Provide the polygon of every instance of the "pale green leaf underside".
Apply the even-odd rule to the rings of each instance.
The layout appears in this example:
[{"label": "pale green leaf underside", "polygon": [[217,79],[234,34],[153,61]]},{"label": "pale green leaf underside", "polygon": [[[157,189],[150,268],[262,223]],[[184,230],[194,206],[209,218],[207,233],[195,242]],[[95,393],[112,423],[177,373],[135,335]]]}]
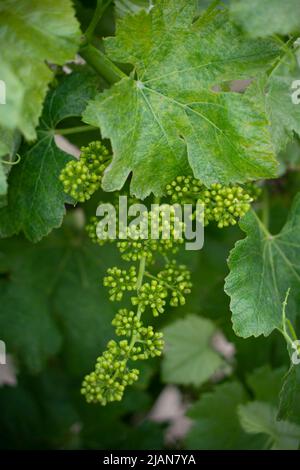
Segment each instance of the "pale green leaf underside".
[{"label": "pale green leaf underside", "polygon": [[289,288],[291,288],[287,313],[292,320],[297,313],[300,297],[300,265],[299,261],[300,249],[300,193],[295,200],[286,224],[278,235],[274,236],[270,235],[254,212],[249,212],[240,223],[241,228],[248,235],[245,239],[238,242],[230,255],[229,261],[230,273],[226,279],[225,286],[225,291],[231,298],[231,305],[233,327],[237,335],[244,337],[264,335],[268,335],[277,327],[281,326],[282,308],[282,303]]},{"label": "pale green leaf underside", "polygon": [[296,424],[286,421],[282,421],[278,422],[276,419],[276,408],[264,402],[255,401],[243,405],[239,405],[238,410],[240,421],[243,428],[247,433],[254,434],[266,434],[269,438],[270,447],[275,450],[297,450],[300,439],[300,427]]},{"label": "pale green leaf underside", "polygon": [[300,5],[298,0],[232,0],[230,8],[233,17],[251,36],[264,36],[276,34],[286,35],[300,31]]},{"label": "pale green leaf underside", "polygon": [[185,384],[185,385],[192,384],[198,386],[206,381],[222,366],[223,362],[221,358],[212,348],[210,344],[213,335],[216,331],[215,327],[211,321],[194,315],[189,315],[182,320],[178,320],[164,329],[165,341],[166,343],[165,354],[162,366],[162,370],[163,380],[168,383]]},{"label": "pale green leaf underside", "polygon": [[78,47],[80,36],[80,31],[78,23],[75,17],[71,0],[62,1],[58,0],[35,0],[31,1],[25,0],[1,0],[0,5],[0,40],[1,44],[0,57],[0,77],[6,84],[6,104],[0,107],[0,124],[10,129],[19,128],[27,139],[33,139],[35,135],[35,130],[42,108],[42,104],[46,94],[49,82],[52,77],[52,73],[46,62],[62,65],[68,60],[73,59]]},{"label": "pale green leaf underside", "polygon": [[136,77],[124,78],[90,103],[84,115],[84,121],[100,127],[103,136],[111,139],[114,155],[113,162],[104,177],[103,186],[105,190],[112,191],[122,187],[130,173],[132,173],[131,191],[139,197],[144,197],[152,191],[157,194],[162,193],[165,185],[175,176],[191,167],[195,175],[208,185],[217,181],[228,183],[275,176],[276,166],[265,114],[255,106],[251,100],[241,94],[217,92],[215,87],[227,81],[252,77],[266,68],[278,55],[278,46],[272,41],[244,39],[240,32],[230,23],[226,11],[214,11],[201,17],[193,24],[196,2],[183,0],[174,3],[170,0],[156,1],[149,14],[143,11],[134,16],[128,16],[118,22],[116,37],[106,39],[106,51],[113,60],[134,64]]}]

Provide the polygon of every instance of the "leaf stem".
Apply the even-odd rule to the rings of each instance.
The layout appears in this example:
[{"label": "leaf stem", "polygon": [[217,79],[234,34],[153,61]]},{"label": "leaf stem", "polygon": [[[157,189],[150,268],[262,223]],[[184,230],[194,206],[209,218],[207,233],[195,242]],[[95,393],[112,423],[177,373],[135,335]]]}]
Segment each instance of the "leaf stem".
[{"label": "leaf stem", "polygon": [[176,290],[175,286],[173,286],[165,281],[160,279],[156,276],[155,276],[148,272],[145,272],[145,276],[151,279],[161,282],[166,288],[172,290],[170,291],[174,291]]},{"label": "leaf stem", "polygon": [[79,133],[92,131],[95,130],[99,130],[99,129],[93,126],[85,125],[81,126],[73,127],[69,128],[55,129],[55,134],[62,135],[66,135]]},{"label": "leaf stem", "polygon": [[[295,348],[294,343],[294,342],[298,340],[296,333],[293,326],[291,322],[286,316],[286,309],[290,292],[290,288],[286,291],[286,295],[282,305],[282,330],[281,328],[277,328],[279,332],[283,335],[288,345],[293,349]],[[287,325],[289,329],[291,336],[288,334],[287,329]],[[300,347],[296,347],[297,350],[300,354]]]},{"label": "leaf stem", "polygon": [[263,197],[262,216],[262,221],[267,230],[269,229],[270,216],[269,211],[269,194],[267,188],[265,187],[263,191]]},{"label": "leaf stem", "polygon": [[[145,272],[146,263],[146,259],[144,256],[140,261],[138,274],[137,281],[137,292],[139,291],[142,285]],[[129,346],[131,351],[134,346],[137,340],[137,335],[133,334],[132,334],[131,341]],[[138,320],[140,320],[142,312],[140,305],[138,305],[137,312],[136,316]]]},{"label": "leaf stem", "polygon": [[138,292],[142,285],[143,279],[145,272],[146,263],[146,259],[144,256],[142,259],[141,257],[139,268],[137,282],[137,290]]},{"label": "leaf stem", "polygon": [[88,42],[90,42],[93,36],[96,27],[98,23],[102,17],[106,9],[110,4],[113,0],[107,0],[103,2],[103,0],[97,0],[97,5],[95,10],[91,21],[85,33],[85,37],[84,39]]},{"label": "leaf stem", "polygon": [[121,79],[128,76],[123,72],[101,51],[91,44],[87,44],[81,48],[79,52],[83,59],[98,73],[104,78],[107,83],[112,85]]}]

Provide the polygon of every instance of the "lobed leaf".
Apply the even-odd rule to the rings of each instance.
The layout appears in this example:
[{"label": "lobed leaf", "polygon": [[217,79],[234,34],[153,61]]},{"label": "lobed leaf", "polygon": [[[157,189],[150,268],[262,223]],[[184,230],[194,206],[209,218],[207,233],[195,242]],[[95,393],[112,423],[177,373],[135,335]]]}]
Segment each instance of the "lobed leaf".
[{"label": "lobed leaf", "polygon": [[237,335],[245,337],[263,335],[267,336],[276,328],[281,326],[282,312],[282,306],[287,290],[291,289],[288,307],[288,314],[291,319],[295,318],[299,304],[300,266],[298,262],[300,249],[300,193],[295,199],[287,221],[279,234],[275,235],[270,234],[254,212],[250,212],[240,221],[240,227],[248,235],[245,239],[238,242],[232,251],[228,261],[230,272],[225,281],[225,292],[232,298],[230,303],[234,331]]},{"label": "lobed leaf", "polygon": [[165,354],[162,366],[162,375],[165,382],[180,384],[191,384],[199,386],[211,378],[212,375],[224,365],[224,361],[218,353],[214,351],[210,343],[213,335],[217,330],[211,321],[194,315],[189,315],[183,319],[176,321],[164,329],[165,343],[166,343]]},{"label": "lobed leaf", "polygon": [[65,212],[65,203],[69,201],[63,190],[62,184],[59,180],[59,175],[63,167],[72,157],[58,148],[54,139],[56,126],[65,118],[73,116],[80,116],[88,100],[95,95],[99,85],[97,77],[88,71],[82,70],[71,74],[61,81],[60,85],[49,94],[45,103],[40,127],[37,132],[38,140],[31,146],[25,145],[20,149],[21,162],[12,168],[9,177],[9,186],[7,198],[8,205],[0,210],[0,237],[6,237],[23,231],[28,239],[35,242],[39,240],[53,229],[60,226]]},{"label": "lobed leaf", "polygon": [[232,25],[225,10],[208,10],[194,22],[197,2],[184,0],[157,0],[150,12],[142,11],[133,16],[128,16],[118,21],[116,37],[109,38],[105,41],[108,55],[115,61],[133,64],[134,70],[130,77],[123,79],[89,103],[83,119],[88,123],[99,126],[103,136],[111,139],[114,155],[113,161],[103,178],[103,188],[108,191],[120,189],[132,172],[131,191],[141,199],[150,193],[161,194],[166,184],[179,174],[186,172],[190,166],[195,176],[199,178],[207,185],[217,181],[224,183],[243,182],[250,180],[275,176],[277,168],[265,113],[246,97],[238,93],[215,91],[228,81],[255,77],[269,66],[279,54],[279,46],[271,40],[245,39],[239,29]]},{"label": "lobed leaf", "polygon": [[239,405],[238,411],[241,424],[244,431],[250,434],[264,434],[268,436],[271,449],[276,450],[297,450],[298,448],[300,437],[300,427],[296,424],[286,421],[276,422],[276,409],[269,404],[257,401],[253,401],[244,405]]}]

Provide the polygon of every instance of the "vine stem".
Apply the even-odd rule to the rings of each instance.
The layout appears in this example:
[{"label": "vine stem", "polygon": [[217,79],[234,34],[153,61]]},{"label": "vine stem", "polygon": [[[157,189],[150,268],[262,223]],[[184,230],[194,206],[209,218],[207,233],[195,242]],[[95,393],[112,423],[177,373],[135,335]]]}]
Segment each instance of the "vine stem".
[{"label": "vine stem", "polygon": [[[289,346],[293,349],[294,349],[294,342],[298,340],[296,333],[292,324],[286,315],[286,309],[290,292],[290,287],[287,291],[284,301],[282,305],[282,330],[281,328],[277,328],[279,332],[283,335]],[[292,337],[292,339],[290,336],[287,331],[287,325],[289,329]],[[300,353],[300,348],[299,346],[295,349]]]},{"label": "vine stem", "polygon": [[99,129],[93,126],[85,125],[84,126],[80,126],[69,128],[55,129],[55,134],[62,135],[67,135],[71,134],[87,132],[95,130],[97,130]]},{"label": "vine stem", "polygon": [[110,4],[113,0],[108,0],[104,3],[103,0],[97,0],[97,5],[95,10],[91,21],[85,33],[85,37],[84,39],[88,42],[90,42],[93,36],[96,27],[98,23],[102,17],[106,9]]},{"label": "vine stem", "polygon": [[158,280],[160,279],[156,276],[155,276],[148,272],[145,272],[145,276],[151,279],[162,282],[166,288],[167,288],[173,291],[175,290],[175,287],[164,281]]},{"label": "vine stem", "polygon": [[138,274],[137,283],[137,292],[141,288],[143,280],[144,275],[145,273],[146,261],[146,257],[142,257],[140,261]]},{"label": "vine stem", "polygon": [[[140,261],[139,266],[137,282],[137,292],[138,292],[142,285],[143,279],[145,272],[146,263],[146,259],[144,256]],[[135,345],[137,341],[137,336],[132,333],[132,334],[129,346],[129,351],[126,358],[126,363],[129,359],[131,350]],[[137,313],[136,317],[140,320],[142,312],[140,306],[138,306]],[[116,370],[113,376],[113,380],[114,379],[118,376],[119,372],[120,371]]]},{"label": "vine stem", "polygon": [[101,75],[108,84],[113,84],[125,77],[128,76],[123,72],[101,51],[91,44],[87,44],[80,49],[79,53],[82,57],[95,71]]},{"label": "vine stem", "polygon": [[[138,274],[137,281],[137,292],[139,291],[142,285],[145,272],[146,264],[146,257],[142,257],[140,261]],[[130,350],[134,347],[134,346],[137,340],[136,335],[133,334],[131,338],[130,345],[129,344]],[[139,304],[137,311],[137,316],[138,320],[140,320],[142,312]]]},{"label": "vine stem", "polygon": [[270,216],[269,211],[269,194],[267,188],[264,188],[263,193],[263,198],[262,217],[262,221],[267,230],[269,229]]}]

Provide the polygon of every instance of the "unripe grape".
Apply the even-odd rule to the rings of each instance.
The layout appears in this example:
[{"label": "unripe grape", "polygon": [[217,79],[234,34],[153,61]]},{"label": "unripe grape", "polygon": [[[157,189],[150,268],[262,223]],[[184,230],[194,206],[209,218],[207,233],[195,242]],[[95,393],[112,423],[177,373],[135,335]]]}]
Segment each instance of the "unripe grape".
[{"label": "unripe grape", "polygon": [[65,193],[69,194],[75,201],[83,202],[87,200],[100,188],[102,180],[103,172],[111,160],[111,156],[105,146],[101,142],[97,141],[96,142],[92,142],[86,147],[81,147],[80,160],[73,160],[67,163],[65,167],[62,171],[59,178],[62,181]]}]

